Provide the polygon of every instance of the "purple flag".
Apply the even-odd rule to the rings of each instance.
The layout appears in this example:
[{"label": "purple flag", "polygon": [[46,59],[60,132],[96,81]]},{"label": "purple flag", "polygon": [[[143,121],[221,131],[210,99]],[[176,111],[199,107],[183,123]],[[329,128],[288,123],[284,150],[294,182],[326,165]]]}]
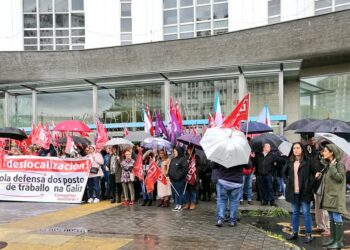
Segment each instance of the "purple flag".
[{"label": "purple flag", "polygon": [[176,118],[176,117],[174,113],[169,114],[171,115],[171,123],[172,127],[171,125],[173,132],[174,130],[175,135],[177,136],[181,135],[183,131],[182,132],[182,128]]},{"label": "purple flag", "polygon": [[156,112],[156,135],[158,136],[163,135],[161,136],[168,140],[170,139],[167,131],[163,122],[159,113],[160,112]]}]

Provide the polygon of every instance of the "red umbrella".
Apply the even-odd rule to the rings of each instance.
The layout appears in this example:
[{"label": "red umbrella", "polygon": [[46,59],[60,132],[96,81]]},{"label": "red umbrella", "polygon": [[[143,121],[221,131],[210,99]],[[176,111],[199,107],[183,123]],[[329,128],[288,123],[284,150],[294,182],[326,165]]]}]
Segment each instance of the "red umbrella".
[{"label": "red umbrella", "polygon": [[86,124],[79,120],[65,120],[67,121],[63,121],[56,125],[53,129],[53,131],[70,132],[89,132],[91,131],[89,127]]}]

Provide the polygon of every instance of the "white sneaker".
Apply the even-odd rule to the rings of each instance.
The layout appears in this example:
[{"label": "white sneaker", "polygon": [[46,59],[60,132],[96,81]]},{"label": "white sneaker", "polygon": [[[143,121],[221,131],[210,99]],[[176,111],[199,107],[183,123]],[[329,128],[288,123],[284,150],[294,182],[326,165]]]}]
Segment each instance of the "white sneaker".
[{"label": "white sneaker", "polygon": [[93,198],[89,198],[88,201],[88,203],[92,203],[94,201]]},{"label": "white sneaker", "polygon": [[282,195],[278,197],[278,200],[285,200],[285,196]]},{"label": "white sneaker", "polygon": [[179,209],[179,205],[176,205],[174,209],[171,210],[173,211],[178,211]]},{"label": "white sneaker", "polygon": [[101,201],[97,198],[95,198],[93,202],[94,203],[99,203]]}]

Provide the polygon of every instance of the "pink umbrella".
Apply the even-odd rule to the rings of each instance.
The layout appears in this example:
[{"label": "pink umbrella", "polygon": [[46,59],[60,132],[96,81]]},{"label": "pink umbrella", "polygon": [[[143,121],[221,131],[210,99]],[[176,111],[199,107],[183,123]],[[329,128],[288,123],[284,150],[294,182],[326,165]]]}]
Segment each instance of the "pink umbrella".
[{"label": "pink umbrella", "polygon": [[82,121],[78,120],[65,120],[67,121],[63,121],[56,125],[53,129],[53,131],[70,132],[91,132],[90,128],[84,123]]}]

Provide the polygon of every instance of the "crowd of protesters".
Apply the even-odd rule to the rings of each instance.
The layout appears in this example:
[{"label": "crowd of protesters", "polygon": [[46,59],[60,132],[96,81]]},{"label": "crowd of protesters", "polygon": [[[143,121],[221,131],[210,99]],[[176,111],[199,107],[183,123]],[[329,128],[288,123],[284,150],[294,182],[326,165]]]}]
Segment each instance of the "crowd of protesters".
[{"label": "crowd of protesters", "polygon": [[[60,148],[56,148],[51,145],[48,149],[29,147],[26,154],[41,156],[76,157],[90,157],[92,163],[84,199],[87,203],[97,203],[102,199],[110,199],[111,203],[121,203],[126,206],[133,206],[137,200],[141,206],[151,206],[158,199],[157,207],[168,208],[172,199],[174,204],[173,211],[194,210],[199,201],[211,201],[214,197],[217,201],[217,221],[216,226],[221,227],[226,219],[231,227],[237,226],[237,207],[246,200],[248,204],[252,204],[253,196],[253,181],[255,177],[257,195],[256,199],[263,205],[275,206],[275,199],[284,199],[292,205],[292,234],[286,239],[293,240],[298,238],[300,212],[302,211],[305,227],[305,243],[312,242],[312,231],[316,230],[322,232],[324,236],[330,236],[330,240],[322,246],[330,248],[339,248],[343,246],[343,223],[342,214],[347,214],[345,203],[346,179],[346,169],[344,163],[347,159],[342,159],[339,148],[333,144],[323,142],[317,144],[313,138],[304,143],[297,142],[293,144],[289,155],[283,155],[279,152],[271,150],[271,145],[267,143],[263,145],[262,152],[252,152],[248,164],[229,168],[224,167],[217,163],[209,161],[192,146],[183,145],[175,147],[171,153],[163,149],[157,150],[143,149],[137,144],[132,148],[121,148],[116,145],[104,148],[101,152],[97,152],[94,145],[78,146],[73,155],[67,154]],[[167,185],[159,181],[154,185],[154,191],[148,193],[144,180],[137,177],[132,172],[137,155],[142,149],[143,175],[147,175],[148,168],[151,162],[155,162],[167,180]],[[189,184],[186,178],[188,174],[190,161],[194,156],[196,171],[196,182]],[[21,155],[20,149],[13,145],[7,149],[8,155]],[[313,205],[315,209],[316,226],[312,227],[313,223],[310,211]]]}]

